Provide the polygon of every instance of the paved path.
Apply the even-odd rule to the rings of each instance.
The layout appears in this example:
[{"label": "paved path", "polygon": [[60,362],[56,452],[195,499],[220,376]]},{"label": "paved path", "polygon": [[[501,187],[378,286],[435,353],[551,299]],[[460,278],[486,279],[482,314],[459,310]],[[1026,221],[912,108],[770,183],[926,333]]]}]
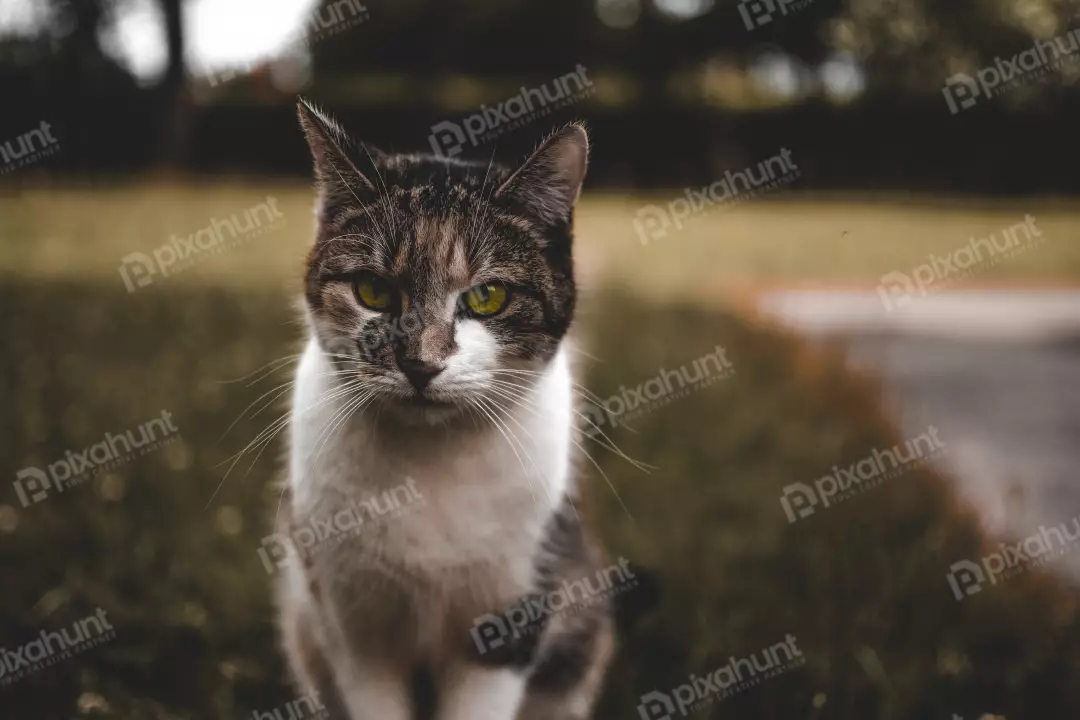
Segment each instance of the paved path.
[{"label": "paved path", "polygon": [[[897,420],[906,434],[913,437],[935,423],[948,450],[939,462],[978,509],[988,529],[1021,538],[1038,531],[1040,524],[1055,525],[1080,514],[1080,292],[1011,293],[952,293],[913,299],[908,306],[888,312],[876,293],[818,292],[769,293],[760,299],[760,311],[814,338],[839,339],[845,343],[852,365],[870,368],[883,377]],[[1056,564],[1080,580],[1080,547]]]}]

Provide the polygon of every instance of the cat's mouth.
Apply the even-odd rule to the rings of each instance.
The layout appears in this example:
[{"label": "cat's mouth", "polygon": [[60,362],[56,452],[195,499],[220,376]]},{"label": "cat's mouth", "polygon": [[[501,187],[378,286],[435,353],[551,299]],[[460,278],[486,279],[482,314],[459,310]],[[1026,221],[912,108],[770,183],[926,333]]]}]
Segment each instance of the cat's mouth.
[{"label": "cat's mouth", "polygon": [[428,425],[444,423],[461,414],[463,407],[460,403],[450,398],[443,398],[433,397],[425,393],[414,393],[408,395],[402,394],[395,394],[388,405],[391,414],[406,424],[415,424]]},{"label": "cat's mouth", "polygon": [[448,408],[455,406],[455,403],[445,400],[436,399],[424,394],[414,394],[398,400],[399,404],[419,409]]}]

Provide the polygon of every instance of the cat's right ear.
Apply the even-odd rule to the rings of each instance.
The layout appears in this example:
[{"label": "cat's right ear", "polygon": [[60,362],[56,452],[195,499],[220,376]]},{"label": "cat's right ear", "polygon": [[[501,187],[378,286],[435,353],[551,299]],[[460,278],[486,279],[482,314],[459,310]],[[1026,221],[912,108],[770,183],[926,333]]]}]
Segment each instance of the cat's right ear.
[{"label": "cat's right ear", "polygon": [[494,197],[514,200],[527,212],[550,225],[569,223],[575,204],[579,198],[586,171],[589,147],[588,137],[583,124],[575,123],[567,126],[549,136],[518,170],[495,192]]},{"label": "cat's right ear", "polygon": [[[299,119],[313,158],[315,177],[323,193],[324,202],[328,205],[350,202],[364,204],[375,199],[378,195],[375,185],[365,173],[361,171],[346,152],[353,146],[347,135],[335,121],[306,100],[300,99],[297,106]],[[373,163],[373,156],[367,153],[378,154],[379,151],[361,146],[360,152],[367,156],[367,164]]]}]

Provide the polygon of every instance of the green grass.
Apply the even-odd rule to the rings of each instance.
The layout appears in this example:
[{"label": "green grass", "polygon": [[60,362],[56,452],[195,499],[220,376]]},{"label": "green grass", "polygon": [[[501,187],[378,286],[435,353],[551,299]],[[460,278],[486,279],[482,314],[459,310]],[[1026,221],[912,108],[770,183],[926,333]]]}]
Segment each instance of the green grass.
[{"label": "green grass", "polygon": [[[11,648],[105,608],[117,637],[0,690],[4,716],[45,720],[89,716],[140,720],[242,718],[293,699],[275,641],[269,578],[256,552],[270,529],[279,447],[268,450],[246,474],[242,464],[209,506],[228,459],[282,410],[276,405],[257,417],[240,417],[245,406],[286,378],[286,370],[254,384],[230,382],[296,350],[301,329],[291,304],[311,222],[307,196],[298,190],[144,191],[126,201],[120,191],[28,195],[0,202],[4,236],[0,314],[5,432],[0,433],[0,464],[9,480],[22,466],[41,465],[169,411],[183,438],[24,509],[9,484],[0,487],[1,647]],[[805,350],[797,341],[708,306],[678,300],[698,296],[713,246],[703,230],[688,229],[678,271],[661,270],[662,247],[640,247],[617,207],[633,208],[629,201],[600,199],[582,208],[581,249],[607,258],[589,277],[596,284],[617,279],[634,294],[590,293],[577,332],[593,360],[585,360],[585,384],[604,397],[725,346],[736,373],[614,430],[615,441],[632,457],[658,467],[648,474],[594,445],[590,447],[627,509],[591,465],[585,464],[586,505],[610,551],[643,565],[659,581],[659,600],[623,638],[598,718],[636,718],[638,699],[794,635],[807,662],[691,716],[846,720],[975,717],[986,711],[1014,719],[1080,717],[1080,626],[1076,594],[1034,570],[957,603],[944,577],[951,563],[986,552],[978,524],[941,479],[922,467],[801,522],[788,524],[778,500],[785,484],[812,479],[900,440],[880,412],[874,384],[849,374],[837,358]],[[716,264],[718,282],[783,280],[789,259],[777,250],[796,243],[779,228],[812,228],[878,212],[926,228],[914,248],[850,246],[838,237],[830,247],[855,277],[916,259],[925,249],[1013,218],[1013,209],[949,211],[902,206],[795,206],[745,207],[743,221],[762,228],[759,244],[749,232],[727,250],[733,268]],[[286,227],[129,295],[116,270],[119,258],[243,209],[278,191]],[[1009,271],[1016,279],[1072,281],[1076,249],[1050,243]],[[803,247],[807,276],[828,279],[833,263]],[[1068,233],[1071,212],[1045,210],[1048,232]],[[727,227],[733,213],[705,222]]]},{"label": "green grass", "polygon": [[807,663],[702,711],[697,717],[784,718],[977,718],[989,711],[1011,718],[1074,717],[1080,710],[1080,666],[1075,659],[1080,630],[1077,596],[1035,571],[956,602],[944,575],[958,559],[977,559],[987,552],[974,514],[959,504],[946,481],[920,466],[831,508],[790,525],[779,503],[784,486],[825,476],[835,464],[844,467],[903,441],[879,410],[879,390],[873,382],[849,374],[835,358],[806,350],[793,340],[728,316],[689,306],[639,306],[630,298],[609,298],[594,319],[592,344],[615,362],[596,364],[588,383],[602,398],[704,355],[717,343],[728,349],[735,375],[649,414],[614,434],[622,450],[659,468],[648,475],[613,459],[604,465],[632,519],[602,483],[593,482],[588,500],[611,552],[633,559],[658,573],[661,589],[660,607],[646,616],[624,642],[600,718],[632,718],[642,692],[670,689],[722,666],[732,656],[744,657],[794,634]]},{"label": "green grass", "polygon": [[[928,198],[850,200],[833,197],[775,196],[689,219],[683,228],[642,246],[632,223],[637,210],[647,204],[663,204],[680,196],[674,191],[642,197],[586,193],[577,213],[577,263],[588,284],[598,286],[609,280],[626,285],[639,295],[672,298],[713,298],[773,284],[841,284],[872,288],[886,272],[909,271],[933,253],[944,254],[964,246],[971,236],[986,237],[1033,215],[1048,241],[1036,249],[1001,264],[979,268],[967,283],[1080,284],[1080,202],[1037,200],[996,201]],[[185,236],[274,196],[284,216],[280,227],[220,255],[203,256],[198,265],[169,279],[168,283],[228,284],[264,288],[270,283],[293,288],[312,234],[312,190],[305,185],[237,183],[193,187],[154,185],[96,190],[31,190],[0,198],[0,272],[43,278],[110,278],[118,283],[120,259],[132,252],[150,253],[175,234]]]}]

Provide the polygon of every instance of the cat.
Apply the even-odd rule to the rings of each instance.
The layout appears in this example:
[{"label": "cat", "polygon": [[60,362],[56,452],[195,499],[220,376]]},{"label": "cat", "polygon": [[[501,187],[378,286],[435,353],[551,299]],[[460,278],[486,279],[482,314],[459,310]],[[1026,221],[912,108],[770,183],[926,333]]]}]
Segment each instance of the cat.
[{"label": "cat", "polygon": [[[576,510],[574,392],[567,337],[576,296],[572,251],[573,213],[586,172],[589,140],[580,123],[557,129],[516,169],[424,155],[390,155],[352,141],[335,121],[302,99],[297,112],[313,158],[317,189],[315,241],[309,253],[303,295],[309,338],[296,372],[292,403],[283,531],[305,540],[286,560],[278,590],[282,640],[290,667],[304,693],[317,693],[331,718],[347,720],[582,720],[590,716],[615,647],[611,599],[588,595],[591,579],[610,574]],[[582,589],[570,610],[554,612],[544,599],[560,588]]]}]

